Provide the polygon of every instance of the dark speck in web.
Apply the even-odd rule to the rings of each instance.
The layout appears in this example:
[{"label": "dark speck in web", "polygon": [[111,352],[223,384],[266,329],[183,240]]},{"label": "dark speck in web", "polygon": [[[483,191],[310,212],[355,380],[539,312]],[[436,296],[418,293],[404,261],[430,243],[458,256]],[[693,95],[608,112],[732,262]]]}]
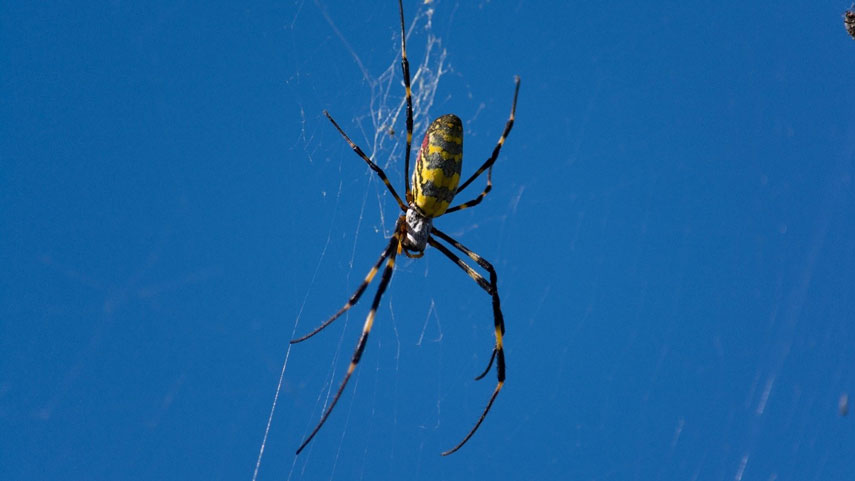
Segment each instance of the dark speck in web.
[{"label": "dark speck in web", "polygon": [[852,5],[849,10],[845,11],[844,16],[844,25],[849,35],[855,40],[855,4]]}]

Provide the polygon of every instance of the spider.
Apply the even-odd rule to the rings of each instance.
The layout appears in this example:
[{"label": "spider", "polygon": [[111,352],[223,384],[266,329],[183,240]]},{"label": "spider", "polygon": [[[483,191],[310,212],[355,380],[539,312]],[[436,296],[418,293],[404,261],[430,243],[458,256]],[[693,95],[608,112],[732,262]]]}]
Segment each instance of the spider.
[{"label": "spider", "polygon": [[[422,257],[428,244],[438,250],[467,273],[492,299],[495,336],[495,343],[487,368],[474,379],[479,380],[487,374],[496,360],[498,382],[479,419],[461,442],[441,455],[445,456],[456,452],[472,437],[487,415],[505,381],[505,359],[502,340],[505,329],[497,287],[497,273],[490,263],[454,239],[433,226],[433,220],[441,215],[472,207],[480,203],[492,189],[491,172],[501,148],[513,126],[520,81],[519,76],[515,77],[515,86],[510,115],[500,137],[489,158],[464,182],[458,186],[462,163],[462,142],[463,130],[461,120],[454,114],[441,115],[430,124],[418,153],[412,177],[412,189],[408,175],[413,127],[413,118],[409,66],[407,58],[402,0],[399,0],[402,48],[401,60],[407,105],[406,127],[407,131],[404,173],[406,204],[401,199],[385,174],[347,135],[326,110],[325,115],[357,155],[362,158],[381,179],[403,212],[397,219],[392,237],[363,281],[342,308],[308,334],[292,340],[291,344],[302,342],[318,333],[355,305],[386,259],[381,279],[346,373],[336,393],[315,428],[297,449],[297,455],[303,450],[323,426],[339,399],[362,356],[381,298],[389,283],[394,269],[396,256],[403,252],[410,258]],[[476,198],[450,207],[454,196],[459,194],[486,170],[486,187]],[[440,240],[449,244],[472,260],[489,273],[489,281],[443,244]]]}]

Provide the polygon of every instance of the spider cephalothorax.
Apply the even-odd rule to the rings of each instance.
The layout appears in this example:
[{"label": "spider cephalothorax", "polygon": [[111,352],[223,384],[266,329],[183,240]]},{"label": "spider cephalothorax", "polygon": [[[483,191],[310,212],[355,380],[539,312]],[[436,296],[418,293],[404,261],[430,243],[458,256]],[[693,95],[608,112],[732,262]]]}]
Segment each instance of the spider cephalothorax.
[{"label": "spider cephalothorax", "polygon": [[[374,163],[345,133],[326,111],[325,114],[354,151],[377,173],[404,213],[398,217],[393,234],[379,258],[349,300],[332,316],[308,334],[291,341],[295,343],[305,340],[322,330],[355,304],[386,261],[380,282],[347,371],[335,395],[316,426],[297,450],[298,455],[318,432],[332,411],[360,360],[382,296],[391,279],[397,255],[403,252],[410,257],[421,257],[429,244],[464,270],[492,299],[495,342],[487,368],[477,379],[484,377],[496,361],[498,382],[481,416],[462,441],[442,455],[451,454],[464,445],[476,431],[486,416],[503,385],[505,378],[505,360],[503,347],[504,323],[498,293],[496,272],[491,264],[474,252],[433,226],[433,220],[439,216],[479,204],[492,189],[491,172],[500,150],[514,123],[516,102],[519,90],[519,78],[515,78],[515,88],[511,112],[503,131],[491,155],[466,181],[459,185],[462,165],[463,128],[460,119],[453,114],[443,115],[432,122],[428,128],[418,153],[412,176],[412,190],[409,184],[409,163],[412,140],[413,120],[409,67],[407,56],[402,2],[399,0],[400,19],[402,42],[402,64],[407,106],[407,135],[404,175],[406,203],[400,197],[381,168]],[[486,185],[478,197],[451,207],[452,199],[486,171]],[[440,240],[456,249],[488,272],[489,281],[443,244]]]},{"label": "spider cephalothorax", "polygon": [[406,227],[406,236],[403,242],[404,248],[415,255],[424,251],[427,246],[433,224],[432,218],[424,216],[415,206],[410,206],[407,210],[405,215]]}]

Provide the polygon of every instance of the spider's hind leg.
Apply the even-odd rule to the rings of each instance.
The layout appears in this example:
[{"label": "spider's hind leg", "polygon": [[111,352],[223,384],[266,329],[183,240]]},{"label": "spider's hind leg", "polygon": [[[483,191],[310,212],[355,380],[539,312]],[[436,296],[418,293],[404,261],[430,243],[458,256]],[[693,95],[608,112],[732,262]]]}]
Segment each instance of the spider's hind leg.
[{"label": "spider's hind leg", "polygon": [[363,152],[361,148],[352,141],[329,113],[325,109],[324,114],[347,142],[353,151],[365,161],[373,171],[377,173],[389,191],[393,196],[402,210],[406,211],[407,207],[396,192],[382,168],[377,165]]},{"label": "spider's hind leg", "polygon": [[[457,188],[456,194],[461,193],[465,188],[485,171],[487,171],[487,182],[483,191],[475,198],[471,200],[447,209],[445,213],[450,213],[455,211],[472,207],[480,203],[492,189],[492,178],[491,180],[492,167],[496,160],[502,147],[514,124],[515,118],[515,113],[520,83],[520,79],[518,75],[515,79],[515,90],[510,114],[503,131],[490,157],[480,166],[478,170]],[[465,253],[469,254],[466,250],[460,249]]]}]

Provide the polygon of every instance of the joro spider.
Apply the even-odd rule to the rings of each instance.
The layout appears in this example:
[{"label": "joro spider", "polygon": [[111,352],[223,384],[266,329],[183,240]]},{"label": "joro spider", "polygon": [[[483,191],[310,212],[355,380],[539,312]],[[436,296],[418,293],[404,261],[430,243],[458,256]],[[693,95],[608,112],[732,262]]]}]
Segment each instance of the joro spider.
[{"label": "joro spider", "polygon": [[[462,122],[456,115],[448,114],[435,119],[428,128],[418,153],[412,177],[412,190],[408,176],[413,126],[412,100],[409,67],[407,56],[402,0],[399,0],[402,48],[402,66],[407,108],[406,126],[407,130],[404,177],[407,204],[402,201],[382,169],[371,160],[345,133],[328,112],[323,112],[356,154],[360,156],[381,179],[404,213],[397,219],[393,234],[380,256],[363,281],[343,307],[311,332],[290,342],[299,343],[318,333],[355,305],[386,259],[386,265],[347,371],[332,401],[313,430],[296,451],[298,455],[320,430],[334,408],[361,358],[382,296],[390,281],[394,268],[396,256],[403,252],[410,258],[422,257],[427,246],[434,247],[465,271],[492,299],[495,334],[495,345],[487,367],[475,380],[485,377],[496,360],[498,382],[487,404],[475,425],[457,445],[441,454],[445,456],[456,452],[473,436],[487,415],[505,381],[505,360],[503,348],[504,323],[497,287],[497,273],[490,263],[454,239],[433,226],[433,219],[445,214],[472,207],[480,203],[492,189],[491,172],[502,146],[513,126],[520,81],[519,76],[515,77],[514,95],[510,114],[503,131],[489,158],[458,188],[462,163]],[[449,208],[454,196],[459,194],[485,171],[487,172],[486,186],[476,198]],[[446,242],[475,262],[489,273],[488,281],[437,239]]]}]

